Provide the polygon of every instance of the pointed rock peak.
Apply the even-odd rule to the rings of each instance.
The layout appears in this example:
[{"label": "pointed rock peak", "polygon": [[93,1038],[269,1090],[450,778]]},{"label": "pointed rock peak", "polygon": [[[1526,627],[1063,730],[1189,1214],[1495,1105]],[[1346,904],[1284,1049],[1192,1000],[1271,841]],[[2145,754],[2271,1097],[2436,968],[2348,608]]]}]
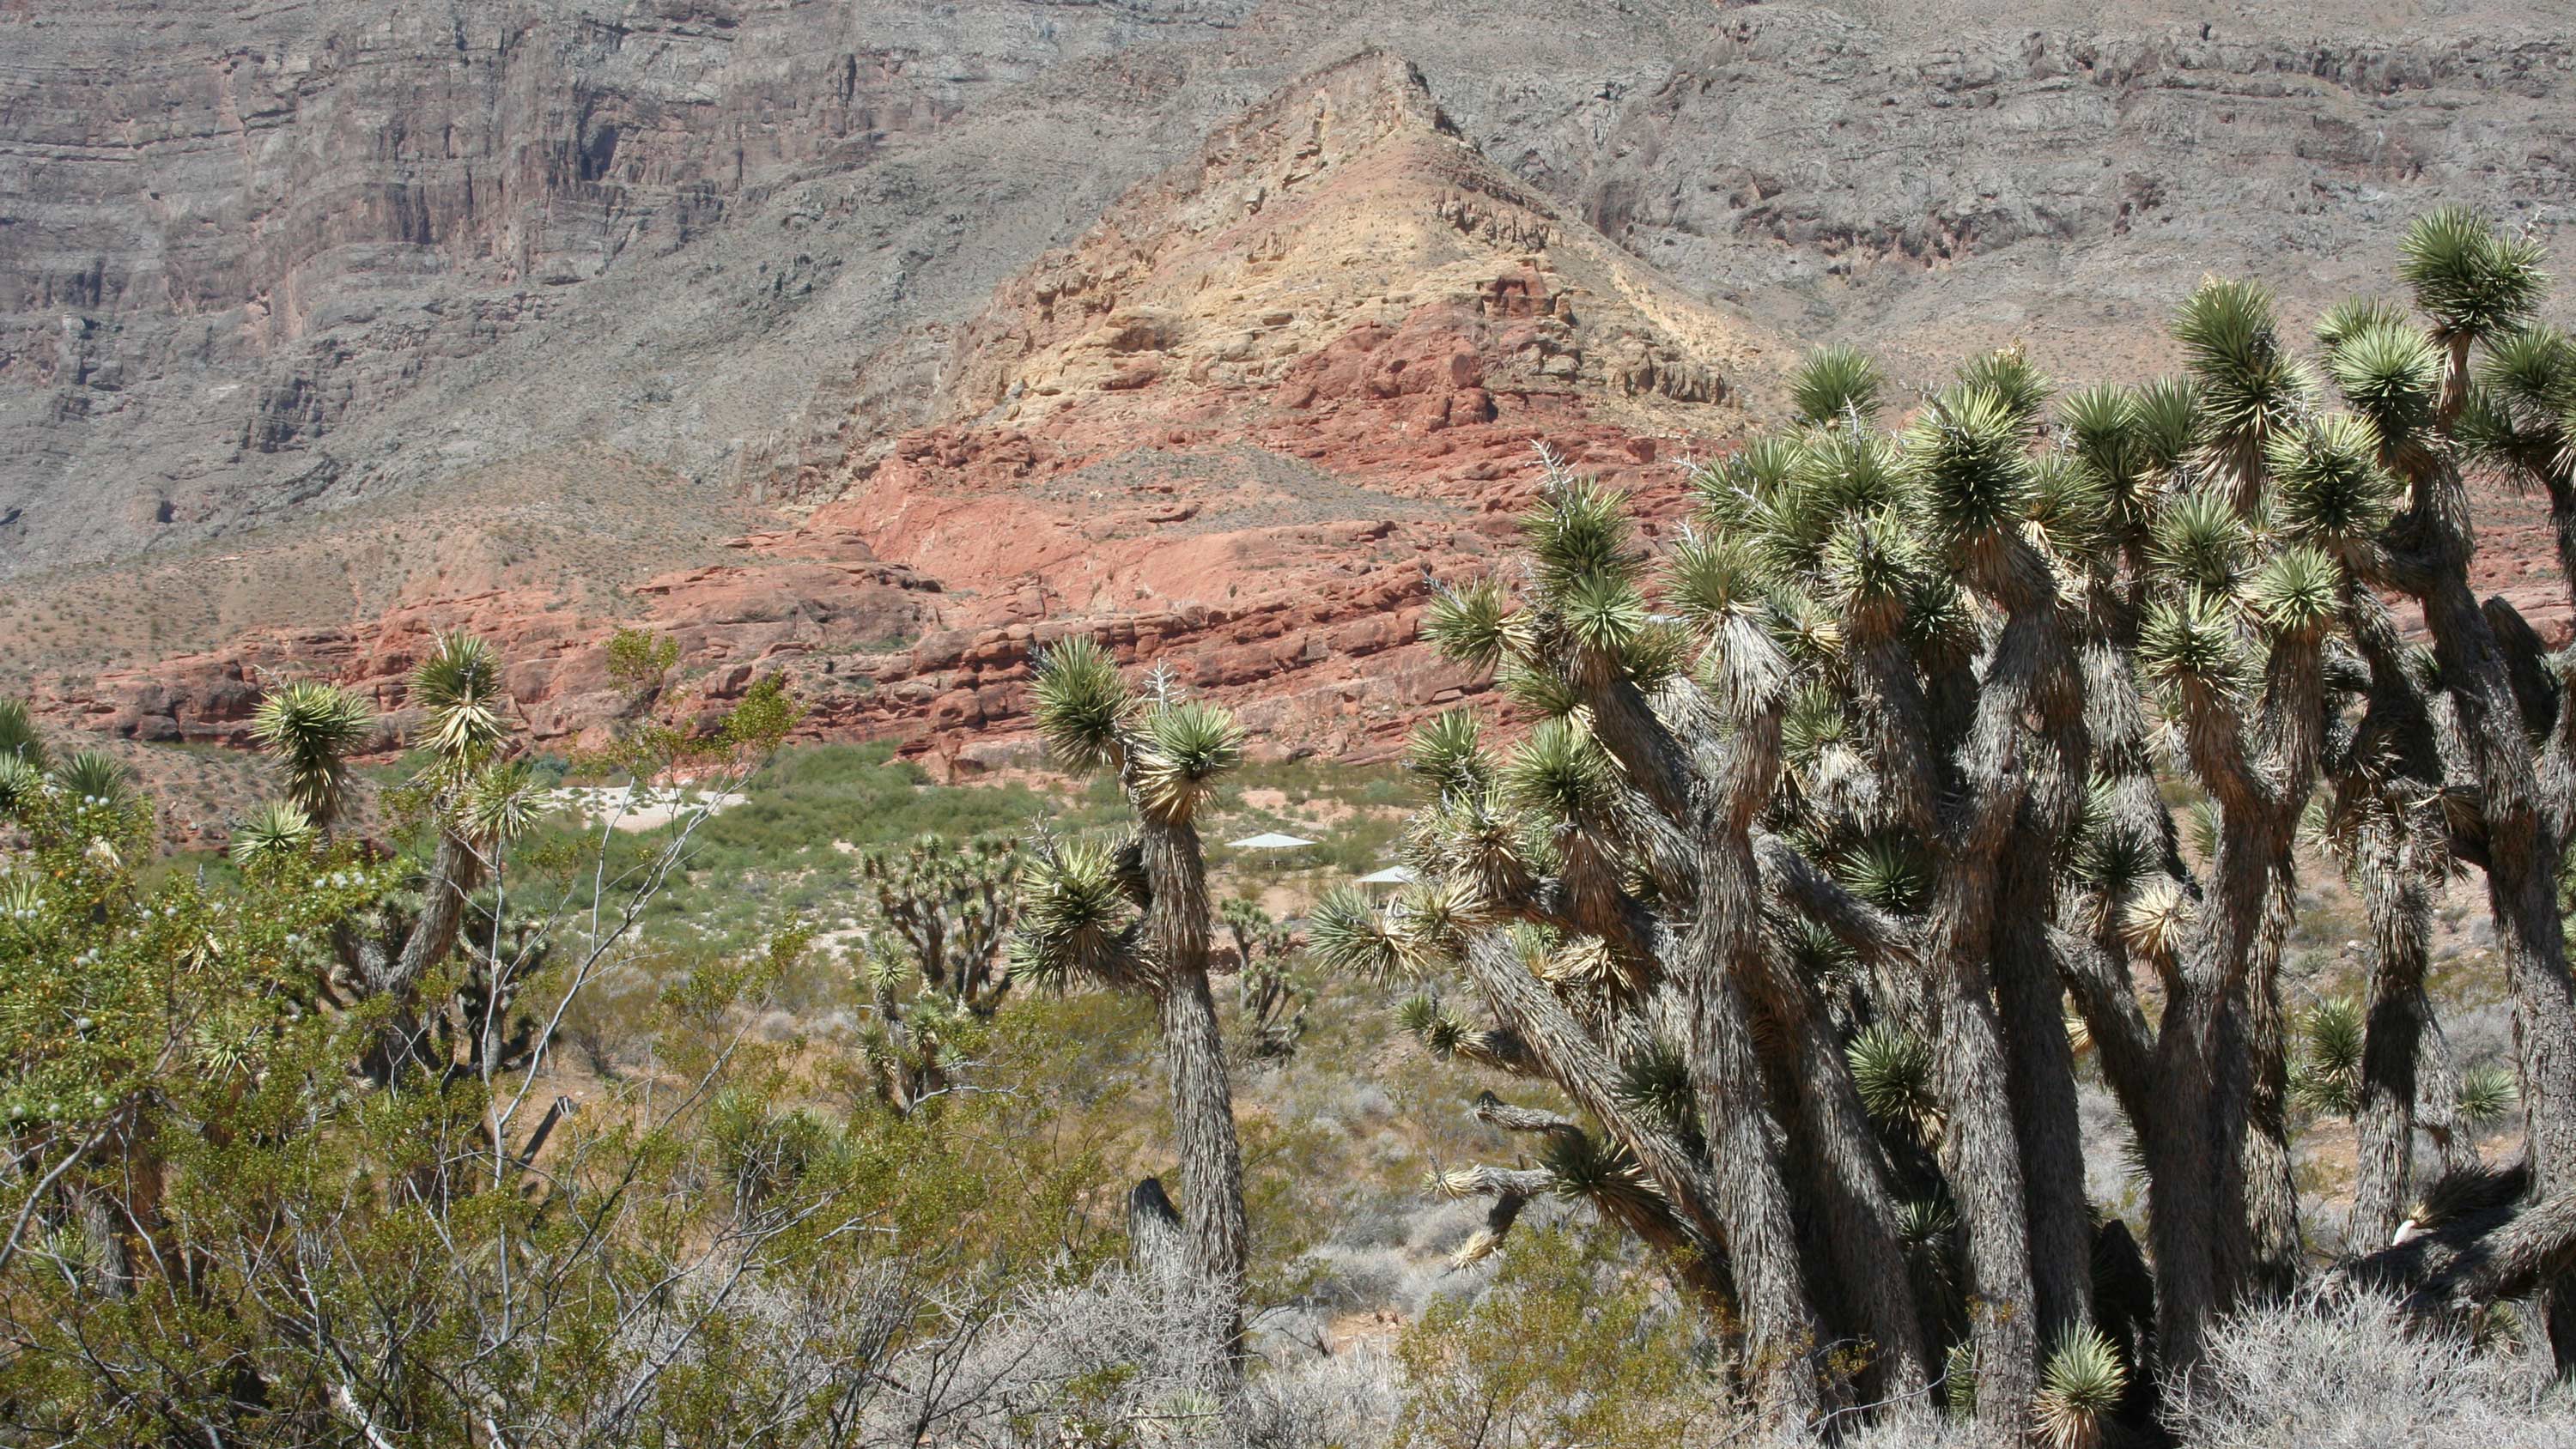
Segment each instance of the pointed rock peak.
[{"label": "pointed rock peak", "polygon": [[1175,388],[1296,389],[1291,373],[1308,357],[1437,315],[1452,330],[1474,322],[1466,346],[1488,353],[1497,384],[1552,390],[1596,388],[1699,404],[1721,399],[1749,329],[1681,292],[1560,205],[1481,156],[1445,118],[1420,74],[1401,57],[1371,48],[1299,77],[1212,134],[1197,157],[1127,191],[1074,246],[1052,253],[998,291],[984,313],[957,333],[934,422],[1031,424],[1106,399],[1127,411]]},{"label": "pointed rock peak", "polygon": [[1318,156],[1348,154],[1404,131],[1459,136],[1458,130],[1437,105],[1423,76],[1409,61],[1387,50],[1369,47],[1289,81],[1211,137],[1202,152],[1202,169],[1217,169],[1240,153],[1275,152],[1283,148]]}]

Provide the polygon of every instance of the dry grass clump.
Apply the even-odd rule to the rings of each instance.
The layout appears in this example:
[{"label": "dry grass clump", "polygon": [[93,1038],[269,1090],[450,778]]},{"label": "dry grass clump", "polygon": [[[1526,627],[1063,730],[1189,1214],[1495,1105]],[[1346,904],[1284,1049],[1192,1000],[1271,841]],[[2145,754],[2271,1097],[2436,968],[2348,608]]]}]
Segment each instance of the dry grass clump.
[{"label": "dry grass clump", "polygon": [[2391,1299],[2372,1293],[2308,1294],[2283,1305],[2242,1314],[2226,1322],[2211,1338],[2205,1380],[2186,1391],[2168,1391],[2168,1414],[2183,1444],[2214,1449],[2349,1449],[2402,1444],[2411,1449],[2486,1449],[2506,1445],[2537,1449],[2576,1445],[2576,1400],[2553,1384],[2545,1346],[2486,1350],[2457,1335],[2414,1327]]}]

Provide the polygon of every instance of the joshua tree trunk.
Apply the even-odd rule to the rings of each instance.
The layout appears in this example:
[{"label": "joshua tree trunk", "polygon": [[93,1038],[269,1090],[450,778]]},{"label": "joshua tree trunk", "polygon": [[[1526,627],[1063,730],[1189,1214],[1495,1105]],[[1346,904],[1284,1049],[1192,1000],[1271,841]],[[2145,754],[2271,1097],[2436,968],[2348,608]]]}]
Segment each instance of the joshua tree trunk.
[{"label": "joshua tree trunk", "polygon": [[2376,840],[2364,853],[2358,872],[2375,950],[2361,1073],[2361,1098],[2356,1111],[2357,1162],[2355,1200],[2346,1241],[2350,1248],[2365,1252],[2387,1247],[2404,1218],[2411,1189],[2420,1065],[2431,1008],[2423,988],[2429,915],[2424,881],[2398,850]]},{"label": "joshua tree trunk", "polygon": [[2023,1166],[2038,1328],[2045,1342],[2090,1317],[2093,1224],[2085,1190],[2081,1124],[2077,1109],[2073,1057],[2064,1022],[2064,994],[2047,947],[2048,883],[2038,862],[2017,851],[2007,858],[1995,966],[1998,1006],[2007,1049],[2007,1076]]},{"label": "joshua tree trunk", "polygon": [[369,943],[359,953],[359,975],[366,995],[391,997],[395,1004],[366,1069],[378,1082],[388,1082],[413,1052],[420,1029],[412,1000],[424,975],[455,948],[471,893],[481,884],[486,870],[483,856],[461,832],[442,825],[423,894],[422,911],[398,951],[388,952]]},{"label": "joshua tree trunk", "polygon": [[[2522,1086],[2537,1192],[2548,1197],[2576,1187],[2576,979],[2571,979],[2555,890],[2561,849],[2538,798],[2537,764],[2497,639],[2466,583],[2469,540],[2467,499],[2455,466],[2440,462],[2417,470],[2412,511],[2397,523],[2398,535],[2420,551],[2396,567],[2397,582],[2421,602],[2442,679],[2453,701],[2463,743],[2480,791],[2490,898],[2515,1003]],[[2549,1287],[2552,1344],[2562,1373],[2576,1368],[2576,1285],[2560,1282]],[[2454,356],[2454,377],[2465,376],[2464,353]]]},{"label": "joshua tree trunk", "polygon": [[[1956,1197],[1967,1241],[1966,1266],[1977,1368],[1977,1416],[1986,1437],[2002,1443],[2019,1434],[2037,1385],[2038,1345],[2026,1215],[2026,1196],[2000,1029],[1985,966],[1997,885],[1992,863],[2015,811],[2007,800],[1976,813],[1981,831],[1960,842],[1936,911],[1930,966],[1935,1081],[1949,1118],[1942,1139],[1943,1168]],[[1989,789],[2007,790],[2010,783],[1998,778]]]},{"label": "joshua tree trunk", "polygon": [[1234,1124],[1219,1021],[1206,975],[1196,973],[1173,982],[1158,1001],[1186,1199],[1195,1266],[1211,1280],[1239,1288],[1247,1263],[1248,1243],[1240,1152]]},{"label": "joshua tree trunk", "polygon": [[2296,1282],[2300,1252],[2295,1186],[2287,1140],[2287,1030],[2279,990],[2278,968],[2293,908],[2283,866],[2276,865],[2273,898],[2267,907],[2241,1000],[2233,1004],[2222,1025],[2230,1044],[2223,1048],[2220,1117],[2223,1135],[2239,1142],[2235,1172],[2229,1180],[2230,1223],[2241,1224],[2242,1232],[2232,1236],[2222,1276],[2222,1295],[2231,1306],[2280,1297]]},{"label": "joshua tree trunk", "polygon": [[2180,988],[2157,1034],[2157,1065],[2151,1093],[2132,1110],[2149,1171],[2151,1234],[2157,1271],[2158,1348],[2168,1371],[2188,1374],[2198,1367],[2204,1330],[2227,1305],[2220,1247],[2223,1237],[2243,1227],[2227,1217],[2227,1176],[2241,1171],[2240,1143],[2225,1137],[2217,1099],[2223,1047],[2222,1020],[2229,998],[2239,993],[2267,881],[2250,831],[2222,826],[2214,870],[2218,892],[2205,906],[2205,925],[2173,985]]},{"label": "joshua tree trunk", "polygon": [[1977,1417],[1983,1436],[1997,1442],[2019,1442],[2038,1383],[2039,1343],[2025,1179],[1991,970],[2003,851],[2029,792],[2016,756],[2023,709],[2036,701],[2047,715],[2066,660],[2050,606],[2033,608],[2024,596],[1994,646],[1972,723],[1957,755],[1970,794],[1948,834],[1950,848],[1933,913],[1927,950],[1936,1084],[1948,1115],[1941,1153],[1967,1239],[1966,1265],[1977,1373]]},{"label": "joshua tree trunk", "polygon": [[[1170,1082],[1193,1265],[1211,1283],[1231,1295],[1240,1295],[1249,1250],[1240,1151],[1234,1123],[1221,1029],[1207,975],[1210,926],[1203,857],[1194,827],[1148,819],[1141,826],[1142,863],[1152,896],[1146,911],[1146,934],[1154,966],[1155,993]],[[1229,1343],[1240,1334],[1240,1304],[1226,1316]]]},{"label": "joshua tree trunk", "polygon": [[2349,1251],[2368,1252],[2387,1246],[2405,1216],[2412,1189],[2415,1132],[2420,1124],[2435,1137],[2447,1168],[2476,1162],[2468,1144],[2452,1131],[2446,1051],[2425,992],[2433,879],[2445,849],[2440,822],[2415,818],[2443,783],[2436,725],[2408,667],[2400,636],[2379,597],[2348,581],[2344,609],[2348,627],[2370,670],[2369,701],[2339,773],[2337,813],[2348,818],[2353,841],[2349,869],[2369,921],[2373,956],[2356,1124],[2356,1198],[2346,1239]]},{"label": "joshua tree trunk", "polygon": [[1915,1392],[1931,1380],[1932,1366],[1909,1283],[1908,1270],[1880,1148],[1823,1009],[1807,984],[1775,969],[1766,983],[1766,1013],[1794,1050],[1785,1064],[1793,1084],[1784,1096],[1807,1146],[1806,1192],[1844,1308],[1874,1345],[1868,1387],[1878,1399]]},{"label": "joshua tree trunk", "polygon": [[1797,1229],[1773,1134],[1748,1003],[1734,966],[1747,947],[1758,953],[1760,919],[1749,887],[1754,879],[1749,852],[1727,884],[1748,886],[1740,892],[1711,879],[1683,944],[1694,968],[1688,975],[1691,1078],[1712,1160],[1720,1166],[1717,1203],[1747,1327],[1746,1359],[1766,1405],[1804,1426],[1812,1424],[1821,1408],[1809,1356],[1815,1349],[1816,1311],[1800,1269]]},{"label": "joshua tree trunk", "polygon": [[456,944],[470,894],[483,882],[483,857],[459,831],[443,828],[440,832],[419,917],[401,950],[382,964],[382,970],[365,983],[370,994],[402,995],[412,990],[431,966],[443,959]]},{"label": "joshua tree trunk", "polygon": [[1999,1443],[2017,1442],[2037,1385],[2038,1343],[2026,1218],[2025,1193],[1999,1029],[1982,972],[1953,968],[1942,972],[1934,985],[1935,1072],[1949,1114],[1942,1155],[1967,1235],[1967,1289],[1970,1296],[1977,1367],[1977,1417],[1985,1436]]},{"label": "joshua tree trunk", "polygon": [[1470,942],[1463,959],[1469,975],[1506,1029],[1522,1042],[1543,1072],[1635,1155],[1651,1180],[1669,1202],[1700,1272],[1716,1271],[1732,1298],[1731,1246],[1722,1225],[1719,1175],[1667,1133],[1648,1121],[1618,1091],[1618,1072],[1559,998],[1527,972],[1504,934],[1488,930]]}]

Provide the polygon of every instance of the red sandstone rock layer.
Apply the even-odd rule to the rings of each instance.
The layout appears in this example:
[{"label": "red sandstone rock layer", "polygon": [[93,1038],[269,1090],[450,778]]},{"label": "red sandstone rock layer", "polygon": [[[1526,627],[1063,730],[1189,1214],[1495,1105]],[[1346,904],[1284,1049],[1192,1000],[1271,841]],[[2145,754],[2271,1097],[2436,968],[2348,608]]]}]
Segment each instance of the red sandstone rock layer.
[{"label": "red sandstone rock layer", "polygon": [[[1743,323],[1708,309],[1474,152],[1402,61],[1372,51],[1291,84],[1211,138],[1199,157],[1125,195],[1076,245],[1040,259],[957,334],[927,428],[859,442],[827,483],[839,496],[790,528],[734,540],[729,561],[656,577],[627,591],[633,619],[679,636],[700,697],[717,703],[763,673],[784,673],[813,707],[818,731],[900,738],[908,749],[968,770],[1025,749],[1025,685],[1034,651],[1072,632],[1096,634],[1129,661],[1159,663],[1240,710],[1267,751],[1361,757],[1390,750],[1411,722],[1469,687],[1414,640],[1433,582],[1483,569],[1505,550],[1543,449],[1639,490],[1651,515],[1678,503],[1682,460],[1741,428],[1736,378],[1766,367],[1765,347]],[[51,703],[89,726],[136,738],[239,742],[263,672],[324,674],[401,707],[402,675],[434,629],[473,627],[501,644],[538,740],[574,737],[617,707],[599,648],[616,623],[520,590],[414,602],[359,628],[262,630],[219,650],[108,675]]]}]

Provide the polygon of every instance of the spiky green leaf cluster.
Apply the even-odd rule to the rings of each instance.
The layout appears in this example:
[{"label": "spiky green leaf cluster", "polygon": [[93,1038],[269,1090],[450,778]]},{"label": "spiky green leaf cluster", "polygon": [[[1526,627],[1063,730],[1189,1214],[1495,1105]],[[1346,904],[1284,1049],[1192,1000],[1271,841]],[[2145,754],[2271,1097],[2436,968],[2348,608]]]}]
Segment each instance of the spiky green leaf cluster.
[{"label": "spiky green leaf cluster", "polygon": [[1637,544],[1625,494],[1590,477],[1566,475],[1552,471],[1540,504],[1523,519],[1523,534],[1542,590],[1549,599],[1562,601],[1580,584],[1633,584],[1643,570],[1644,558]]},{"label": "spiky green leaf cluster", "polygon": [[1971,549],[1996,533],[2019,525],[2030,509],[2035,481],[2022,421],[2007,400],[1988,387],[1962,386],[1943,393],[1921,412],[1907,434],[1906,462],[1922,489],[1932,544],[1941,549]]},{"label": "spiky green leaf cluster", "polygon": [[286,800],[264,803],[232,834],[230,857],[245,870],[260,869],[301,859],[319,838],[313,822],[300,807]]},{"label": "spiky green leaf cluster", "polygon": [[2473,1133],[2483,1134],[2498,1127],[2513,1109],[2520,1096],[2512,1071],[2496,1064],[2480,1064],[2463,1071],[2454,1105],[2462,1125]]},{"label": "spiky green leaf cluster", "polygon": [[286,799],[319,823],[328,824],[342,814],[350,781],[349,760],[366,742],[374,726],[373,712],[351,692],[325,681],[296,680],[266,693],[251,721],[251,734],[275,759],[284,778]]},{"label": "spiky green leaf cluster", "polygon": [[2072,842],[2069,864],[2071,877],[2106,900],[2117,901],[2161,866],[2158,842],[2122,818],[2116,807],[2120,784],[2110,777],[2098,775],[2090,782]]},{"label": "spiky green leaf cluster", "polygon": [[1481,795],[1493,782],[1493,765],[1482,744],[1481,724],[1470,710],[1447,710],[1416,728],[1408,739],[1407,769],[1431,787],[1437,798],[1446,801],[1462,800]]},{"label": "spiky green leaf cluster", "polygon": [[2399,483],[2381,461],[2378,440],[2369,423],[2350,414],[2336,413],[2277,438],[2266,453],[2275,491],[2274,517],[2285,534],[2350,561],[2363,557],[2391,516],[2399,496]]},{"label": "spiky green leaf cluster", "polygon": [[2203,588],[2193,588],[2177,598],[2161,600],[2152,605],[2142,626],[2139,653],[2140,671],[2159,685],[2175,688],[2187,687],[2232,694],[2243,686],[2250,661],[2236,615],[2225,595]]},{"label": "spiky green leaf cluster", "polygon": [[81,803],[104,808],[119,808],[132,798],[132,772],[123,762],[99,750],[81,750],[55,768],[52,774],[52,782],[60,792]]},{"label": "spiky green leaf cluster", "polygon": [[1615,765],[1591,734],[1577,723],[1559,718],[1543,722],[1508,756],[1500,778],[1505,797],[1513,806],[1560,825],[1598,821],[1613,809],[1618,785]]},{"label": "spiky green leaf cluster", "polygon": [[1915,597],[1927,587],[1929,570],[1924,551],[1902,519],[1888,511],[1873,516],[1847,515],[1827,538],[1820,561],[1819,571],[1824,601],[1848,619],[1875,614],[1901,615]]},{"label": "spiky green leaf cluster", "polygon": [[0,819],[13,818],[32,806],[42,793],[46,783],[46,775],[37,763],[20,754],[0,754]]},{"label": "spiky green leaf cluster", "polygon": [[2019,427],[2027,429],[2040,419],[2052,394],[2052,383],[2032,364],[2023,348],[2017,345],[1976,355],[1958,369],[1957,380],[1964,387],[1992,392]]},{"label": "spiky green leaf cluster", "polygon": [[1759,562],[1739,532],[1724,529],[1687,530],[1665,561],[1661,593],[1667,607],[1697,628],[1714,629],[1738,610],[1758,604],[1764,594]]},{"label": "spiky green leaf cluster", "polygon": [[1886,378],[1875,362],[1858,349],[1842,344],[1827,344],[1812,351],[1791,378],[1791,397],[1799,420],[1815,426],[1839,426],[1848,422],[1865,425],[1875,419]]},{"label": "spiky green leaf cluster", "polygon": [[2049,452],[2035,458],[2027,530],[2059,569],[2074,574],[2094,562],[2104,549],[2134,524],[2131,501],[2117,492],[2101,473],[2068,452]]},{"label": "spiky green leaf cluster", "polygon": [[1615,1090],[1620,1099],[1673,1131],[1695,1132],[1696,1102],[1688,1061],[1681,1049],[1667,1042],[1657,1041],[1651,1051],[1642,1053],[1624,1066]]},{"label": "spiky green leaf cluster", "polygon": [[2506,236],[2489,219],[2467,206],[2445,205],[2413,221],[2401,241],[2399,275],[2412,289],[2417,306],[2440,322],[2446,332],[2482,336],[2511,328],[2536,309],[2545,296],[2548,277],[2540,268],[2541,250],[2535,238]]},{"label": "spiky green leaf cluster", "polygon": [[1559,597],[1557,606],[1570,642],[1584,654],[1615,660],[1622,658],[1648,626],[1648,611],[1643,596],[1632,581],[1611,575],[1589,575],[1570,582]]},{"label": "spiky green leaf cluster", "polygon": [[2117,1410],[2128,1386],[2128,1366],[2111,1340],[2096,1327],[2084,1324],[2068,1329],[2050,1349],[2033,1411],[2039,1438],[2050,1449],[2100,1449],[2110,1420]]},{"label": "spiky green leaf cluster", "polygon": [[1133,767],[1137,806],[1148,815],[1168,823],[1186,823],[1211,795],[1219,778],[1242,763],[1245,734],[1230,712],[1195,700],[1184,700],[1154,708],[1144,715],[1141,747],[1135,754]]},{"label": "spiky green leaf cluster", "polygon": [[429,776],[438,783],[453,784],[492,757],[506,736],[508,697],[502,688],[498,659],[487,642],[460,631],[439,635],[411,675],[412,700],[426,713],[413,741],[432,755]]},{"label": "spiky green leaf cluster", "polygon": [[26,701],[12,698],[0,698],[0,759],[17,759],[38,770],[45,768],[49,761],[45,744]]},{"label": "spiky green leaf cluster", "polygon": [[1512,601],[1500,582],[1489,577],[1437,591],[1422,626],[1422,637],[1446,658],[1479,670],[1492,670],[1508,655],[1514,642]]},{"label": "spiky green leaf cluster", "polygon": [[1321,969],[1380,982],[1408,979],[1420,974],[1421,959],[1413,944],[1366,897],[1354,888],[1338,887],[1310,908],[1307,918],[1307,954]]},{"label": "spiky green leaf cluster", "polygon": [[472,840],[492,845],[507,846],[524,836],[542,812],[544,791],[530,760],[523,758],[488,766],[468,779],[459,793],[455,808],[457,826]]},{"label": "spiky green leaf cluster", "polygon": [[1552,1175],[1552,1191],[1567,1199],[1614,1207],[1622,1204],[1644,1206],[1659,1204],[1660,1197],[1642,1166],[1624,1143],[1579,1132],[1548,1133],[1539,1155],[1539,1164]]},{"label": "spiky green leaf cluster", "polygon": [[2258,475],[2263,453],[2274,436],[2295,424],[2313,399],[2314,387],[2304,365],[2279,339],[2271,293],[2256,283],[2212,278],[2204,281],[2184,303],[2173,327],[2197,383],[2203,453],[2209,464],[2242,490]]},{"label": "spiky green leaf cluster", "polygon": [[1111,761],[1119,748],[1121,733],[1134,703],[1128,687],[1105,649],[1087,635],[1074,635],[1051,645],[1034,660],[1032,672],[1033,714],[1050,759],[1065,769],[1086,773]]},{"label": "spiky green leaf cluster", "polygon": [[2249,599],[2258,617],[2277,634],[2296,636],[2310,635],[2326,627],[2338,611],[2343,575],[2341,566],[2321,550],[2302,545],[2283,550],[2269,559],[2250,584]]},{"label": "spiky green leaf cluster", "polygon": [[2163,575],[2186,586],[2214,592],[2230,591],[2239,583],[2254,550],[2246,522],[2231,500],[2215,490],[2199,489],[2172,495],[2155,517],[2149,544],[2149,558]]},{"label": "spiky green leaf cluster", "polygon": [[1050,843],[1037,851],[1026,872],[1022,913],[1009,950],[1012,973],[1039,984],[1060,987],[1074,980],[1115,981],[1126,969],[1120,939],[1134,915],[1116,850],[1096,841],[1072,840]]},{"label": "spiky green leaf cluster", "polygon": [[2380,320],[2360,327],[2340,338],[2327,354],[2328,373],[2351,409],[2373,429],[2380,447],[2392,453],[2414,443],[2433,422],[2440,402],[2444,364],[2439,346],[2419,328],[2401,320]]},{"label": "spiky green leaf cluster", "polygon": [[1851,515],[1905,514],[1913,502],[1913,489],[1898,453],[1885,436],[1865,431],[1812,432],[1774,451],[1788,463],[1783,477],[1758,496],[1734,520],[1711,516],[1712,527],[1740,529],[1750,540],[1776,585],[1812,570],[1834,532]]},{"label": "spiky green leaf cluster", "polygon": [[1834,873],[1856,896],[1891,910],[1909,913],[1920,910],[1928,900],[1933,870],[1912,842],[1888,835],[1863,839],[1836,855],[1833,864]]},{"label": "spiky green leaf cluster", "polygon": [[1930,1045],[1920,1037],[1890,1023],[1872,1024],[1853,1037],[1845,1049],[1854,1084],[1864,1109],[1880,1123],[1913,1131],[1928,1139],[1937,1134],[1942,1117],[1933,1081],[1933,1059]]},{"label": "spiky green leaf cluster", "polygon": [[2300,1050],[2291,1065],[2290,1085],[2294,1098],[2310,1111],[2350,1116],[2359,1106],[2366,1025],[2362,1009],[2352,998],[2339,996],[2322,1000],[2305,1013],[2299,1024]]},{"label": "spiky green leaf cluster", "polygon": [[2150,381],[2135,392],[2132,409],[2134,439],[2147,464],[2158,475],[2169,475],[2186,466],[2201,434],[2201,390],[2197,381],[2187,376],[2168,376]]}]

